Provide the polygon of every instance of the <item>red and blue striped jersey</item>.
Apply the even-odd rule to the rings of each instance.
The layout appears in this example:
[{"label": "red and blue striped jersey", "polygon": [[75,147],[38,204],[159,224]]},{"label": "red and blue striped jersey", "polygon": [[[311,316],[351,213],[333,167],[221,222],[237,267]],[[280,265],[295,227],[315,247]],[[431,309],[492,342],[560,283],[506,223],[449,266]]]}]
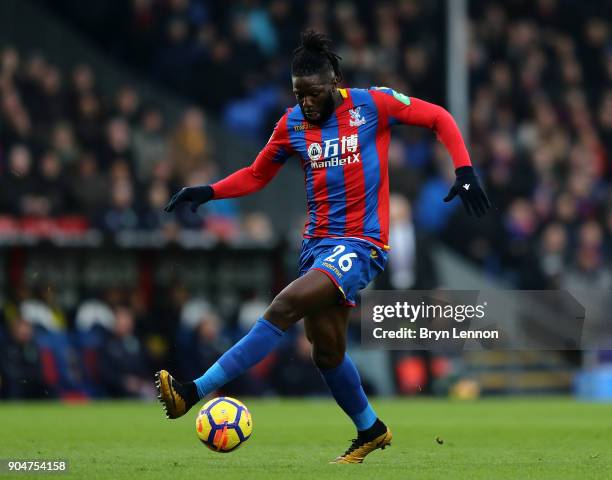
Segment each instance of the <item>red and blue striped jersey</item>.
[{"label": "red and blue striped jersey", "polygon": [[299,157],[304,174],[307,199],[308,219],[303,232],[305,238],[328,237],[353,237],[367,240],[383,248],[388,248],[389,213],[388,151],[391,126],[398,123],[418,125],[434,129],[451,154],[456,167],[471,164],[460,134],[451,116],[441,107],[400,94],[388,88],[354,89],[340,89],[343,99],[330,118],[320,125],[309,124],[305,119],[299,106],[291,107],[278,122],[270,139],[253,164],[212,185],[215,198],[225,198],[245,195],[263,188],[278,171],[288,158],[295,154]]}]

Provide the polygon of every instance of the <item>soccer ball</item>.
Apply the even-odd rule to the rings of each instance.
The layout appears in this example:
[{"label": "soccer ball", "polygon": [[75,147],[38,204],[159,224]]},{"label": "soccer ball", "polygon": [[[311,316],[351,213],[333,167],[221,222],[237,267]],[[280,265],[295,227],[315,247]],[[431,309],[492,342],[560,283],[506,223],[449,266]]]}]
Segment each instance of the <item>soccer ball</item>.
[{"label": "soccer ball", "polygon": [[201,407],[196,420],[196,431],[199,438],[208,448],[214,451],[226,453],[234,450],[251,437],[252,429],[252,418],[247,408],[242,402],[230,397],[218,397],[209,401]]}]

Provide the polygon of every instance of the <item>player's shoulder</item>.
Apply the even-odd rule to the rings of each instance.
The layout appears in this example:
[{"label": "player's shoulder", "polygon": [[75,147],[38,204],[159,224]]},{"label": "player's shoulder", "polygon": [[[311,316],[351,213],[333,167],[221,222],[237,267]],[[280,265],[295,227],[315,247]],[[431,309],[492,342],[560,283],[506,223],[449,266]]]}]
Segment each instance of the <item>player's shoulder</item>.
[{"label": "player's shoulder", "polygon": [[354,99],[356,98],[367,96],[371,96],[374,91],[375,93],[375,87],[365,88],[358,88],[352,87],[348,88],[340,88],[339,90],[341,94],[344,98],[350,97]]},{"label": "player's shoulder", "polygon": [[407,105],[410,105],[410,97],[403,93],[398,92],[392,88],[384,86],[372,86],[367,90],[373,95],[383,95],[389,98],[393,98]]},{"label": "player's shoulder", "polygon": [[385,86],[370,86],[367,90],[371,96],[380,96],[385,95],[392,96],[394,90],[390,88]]},{"label": "player's shoulder", "polygon": [[348,88],[340,88],[339,90],[343,97],[359,95],[370,95],[385,94],[392,95],[393,90],[391,88],[382,86],[371,86],[367,88],[358,88],[352,87]]},{"label": "player's shoulder", "polygon": [[375,89],[369,88],[344,88],[339,90],[343,97],[346,98],[350,97],[352,104],[356,106],[370,106],[373,108],[378,108],[378,102],[376,98],[377,93]]},{"label": "player's shoulder", "polygon": [[354,101],[370,97],[376,100],[388,101],[394,99],[406,105],[410,105],[410,97],[391,88],[386,86],[371,86],[367,88],[349,88],[345,90],[350,93],[350,94]]}]

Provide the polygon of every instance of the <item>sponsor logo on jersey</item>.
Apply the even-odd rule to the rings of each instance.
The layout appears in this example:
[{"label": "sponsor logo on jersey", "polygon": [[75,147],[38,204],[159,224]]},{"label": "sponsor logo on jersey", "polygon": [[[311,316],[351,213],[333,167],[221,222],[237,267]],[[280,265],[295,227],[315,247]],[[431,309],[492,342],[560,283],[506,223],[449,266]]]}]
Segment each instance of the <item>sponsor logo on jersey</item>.
[{"label": "sponsor logo on jersey", "polygon": [[349,122],[350,126],[354,127],[358,127],[365,124],[366,123],[366,119],[360,114],[361,106],[359,106],[352,109],[349,109],[349,113],[351,117]]},{"label": "sponsor logo on jersey", "polygon": [[344,158],[340,158],[336,157],[328,160],[316,161],[311,161],[311,168],[323,168],[341,166],[348,165],[346,164],[360,163],[360,154],[356,153]]},{"label": "sponsor logo on jersey", "polygon": [[302,122],[302,123],[293,127],[296,132],[304,131],[310,129],[315,128],[315,126],[307,122]]},{"label": "sponsor logo on jersey", "polygon": [[471,184],[464,184],[463,187],[466,191],[469,191],[470,185]]},{"label": "sponsor logo on jersey", "polygon": [[372,249],[371,248],[370,254],[370,258],[372,259],[376,259],[378,258],[378,254],[376,250]]},{"label": "sponsor logo on jersey", "polygon": [[[341,166],[356,163],[360,163],[360,152],[358,152],[358,134],[325,140],[323,147],[317,143],[312,143],[308,150],[308,155],[311,161],[311,168],[323,168]],[[313,152],[313,146],[316,146],[315,150]]]},{"label": "sponsor logo on jersey", "polygon": [[342,278],[343,274],[333,265],[328,262],[323,262],[322,265],[326,267],[334,273],[335,273],[338,278]]},{"label": "sponsor logo on jersey", "polygon": [[322,148],[320,144],[318,143],[313,143],[309,146],[308,151],[308,155],[311,160],[312,161],[316,161],[320,159],[322,154]]}]

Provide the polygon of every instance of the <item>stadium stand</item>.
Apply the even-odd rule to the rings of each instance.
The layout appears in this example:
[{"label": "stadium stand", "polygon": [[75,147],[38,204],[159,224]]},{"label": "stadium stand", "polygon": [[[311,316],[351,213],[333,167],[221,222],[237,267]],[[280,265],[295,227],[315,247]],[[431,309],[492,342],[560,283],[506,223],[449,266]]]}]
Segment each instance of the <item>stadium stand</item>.
[{"label": "stadium stand", "polygon": [[[218,2],[191,0],[133,0],[127,16],[114,10],[118,2],[63,0],[37,1],[38,6],[53,7],[103,51],[191,101],[175,120],[161,105],[142,99],[138,87],[125,83],[109,95],[102,91],[96,68],[85,58],[69,68],[46,59],[44,48],[36,52],[9,45],[0,50],[0,234],[5,244],[25,246],[34,239],[55,239],[56,244],[98,244],[109,237],[117,244],[107,263],[118,266],[110,283],[123,281],[132,288],[110,288],[92,263],[89,290],[80,285],[55,295],[42,289],[33,276],[54,254],[19,263],[19,256],[1,262],[7,277],[29,279],[25,284],[3,284],[4,343],[16,342],[12,328],[24,318],[46,332],[37,338],[41,361],[39,368],[52,396],[107,395],[100,362],[113,328],[96,319],[79,331],[78,313],[89,298],[98,298],[114,317],[122,307],[134,315],[134,332],[123,336],[137,339],[151,370],[169,359],[179,365],[205,365],[211,355],[246,328],[227,304],[247,300],[265,301],[277,282],[265,268],[254,268],[232,298],[217,300],[213,313],[223,319],[221,332],[205,313],[185,332],[180,313],[198,296],[161,269],[143,275],[139,262],[121,262],[121,245],[130,245],[130,232],[172,244],[181,234],[262,245],[284,232],[263,210],[248,213],[232,202],[214,204],[200,216],[183,209],[172,216],[160,213],[170,194],[185,183],[205,183],[227,170],[217,162],[218,147],[208,125],[211,117],[220,119],[226,129],[263,144],[283,108],[294,103],[289,91],[287,58],[300,30],[308,25],[332,33],[343,59],[347,86],[387,85],[414,96],[445,105],[444,33],[428,26],[443,23],[443,2],[411,0],[380,2],[291,2],[283,0],[235,2],[234,8],[222,8]],[[612,137],[612,37],[609,23],[603,20],[607,3],[590,12],[577,2],[516,0],[497,2],[471,1],[469,64],[471,93],[469,150],[483,177],[496,211],[484,221],[472,221],[457,207],[442,204],[450,179],[447,155],[428,133],[415,129],[398,129],[390,148],[391,184],[399,211],[395,227],[409,256],[394,263],[386,286],[432,288],[438,286],[429,258],[429,238],[438,237],[491,277],[520,288],[611,287],[612,198],[610,194]],[[166,279],[161,292],[170,302],[158,303],[147,286],[153,277]],[[175,343],[185,344],[195,330],[200,343],[188,346],[189,360],[176,358]],[[69,261],[55,270],[57,283],[72,285]],[[256,393],[268,389],[257,372],[250,380]],[[130,394],[149,395],[146,389],[134,388]],[[111,33],[94,25],[115,25]],[[286,195],[295,195],[293,186],[284,186]],[[38,309],[23,308],[36,299]],[[205,280],[194,274],[190,285]],[[411,280],[411,269],[421,273]],[[397,385],[405,383],[398,372]]]}]

